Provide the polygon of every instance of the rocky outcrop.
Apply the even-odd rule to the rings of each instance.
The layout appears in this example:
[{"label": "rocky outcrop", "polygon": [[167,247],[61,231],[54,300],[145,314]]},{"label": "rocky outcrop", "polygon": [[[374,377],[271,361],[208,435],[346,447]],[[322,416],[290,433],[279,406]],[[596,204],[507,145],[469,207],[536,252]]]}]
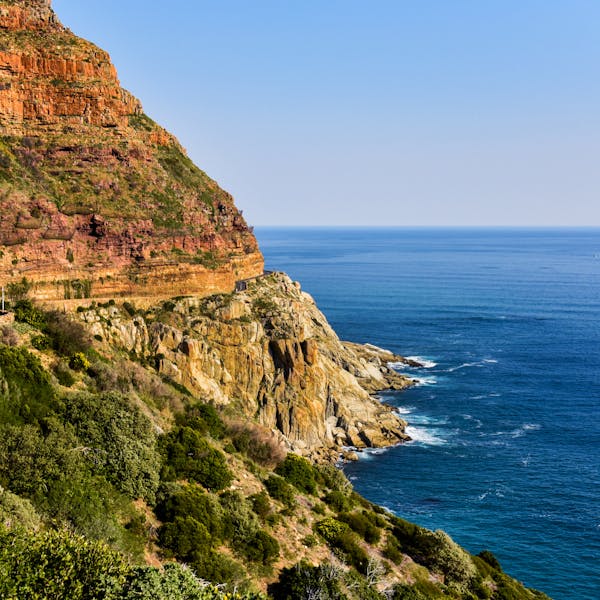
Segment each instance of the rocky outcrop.
[{"label": "rocky outcrop", "polygon": [[130,317],[117,306],[91,309],[81,313],[93,333],[110,344],[135,353],[155,366],[162,375],[185,387],[195,396],[232,410],[241,417],[252,419],[281,433],[294,451],[311,454],[336,452],[344,446],[367,447],[387,446],[407,439],[404,430],[405,423],[387,406],[371,395],[376,389],[408,387],[411,381],[387,368],[388,359],[401,362],[402,358],[383,350],[341,342],[311,298],[284,274],[273,274],[253,281],[244,292],[207,298],[189,297],[166,303],[161,307]]},{"label": "rocky outcrop", "polygon": [[0,281],[5,284],[26,278],[33,286],[32,295],[39,299],[53,300],[87,297],[197,295],[231,291],[237,280],[262,274],[263,260],[254,237],[230,196],[194,165],[176,139],[145,115],[139,101],[121,87],[108,53],[73,34],[60,23],[47,0],[0,1],[0,239]]}]

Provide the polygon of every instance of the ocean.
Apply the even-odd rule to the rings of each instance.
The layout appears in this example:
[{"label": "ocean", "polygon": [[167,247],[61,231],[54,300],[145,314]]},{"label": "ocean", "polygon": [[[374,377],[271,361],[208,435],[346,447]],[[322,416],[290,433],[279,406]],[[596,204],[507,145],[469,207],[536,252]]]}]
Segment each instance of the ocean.
[{"label": "ocean", "polygon": [[394,448],[363,453],[360,461],[344,468],[359,493],[403,517],[431,529],[443,529],[471,552],[491,549],[508,573],[529,586],[542,590],[555,599],[597,600],[600,596],[600,229],[310,229],[256,228],[268,269],[285,271],[313,296],[342,339],[372,343],[423,361],[424,369],[400,369],[421,381],[409,391],[380,394],[407,420],[413,441]]}]

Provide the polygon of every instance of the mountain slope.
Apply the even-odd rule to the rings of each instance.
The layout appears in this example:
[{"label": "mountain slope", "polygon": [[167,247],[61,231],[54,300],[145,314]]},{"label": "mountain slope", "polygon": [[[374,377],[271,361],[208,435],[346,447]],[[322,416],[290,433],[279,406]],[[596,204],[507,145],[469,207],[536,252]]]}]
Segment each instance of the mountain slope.
[{"label": "mountain slope", "polygon": [[34,285],[32,295],[41,299],[65,299],[82,297],[159,296],[232,290],[236,280],[262,274],[263,260],[254,237],[230,196],[191,162],[176,139],[145,115],[139,101],[121,87],[107,53],[62,26],[46,0],[1,1],[0,11],[0,280],[4,283],[26,279]]}]

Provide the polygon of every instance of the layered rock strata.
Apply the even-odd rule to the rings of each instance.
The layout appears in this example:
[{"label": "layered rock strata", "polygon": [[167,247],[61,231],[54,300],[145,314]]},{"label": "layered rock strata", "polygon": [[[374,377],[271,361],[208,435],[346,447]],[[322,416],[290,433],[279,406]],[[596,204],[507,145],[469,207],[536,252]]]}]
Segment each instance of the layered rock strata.
[{"label": "layered rock strata", "polygon": [[405,424],[391,409],[372,396],[373,391],[392,387],[399,390],[410,385],[410,380],[396,373],[387,366],[388,360],[401,361],[402,358],[382,350],[341,342],[311,298],[284,274],[273,274],[250,283],[244,292],[207,298],[189,297],[166,303],[162,307],[130,316],[117,306],[89,309],[80,313],[93,334],[109,344],[134,353],[154,365],[163,376],[188,389],[194,396],[231,409],[242,418],[253,419],[281,434],[293,450],[312,455],[334,452],[347,445],[360,448],[388,446],[408,439],[404,431]]},{"label": "layered rock strata", "polygon": [[139,101],[121,87],[108,53],[71,33],[60,23],[47,0],[0,0],[0,284],[28,280],[34,297],[51,301],[65,298],[205,294],[232,290],[236,281],[262,273],[263,260],[254,237],[230,196],[193,164],[175,138],[145,115]]}]

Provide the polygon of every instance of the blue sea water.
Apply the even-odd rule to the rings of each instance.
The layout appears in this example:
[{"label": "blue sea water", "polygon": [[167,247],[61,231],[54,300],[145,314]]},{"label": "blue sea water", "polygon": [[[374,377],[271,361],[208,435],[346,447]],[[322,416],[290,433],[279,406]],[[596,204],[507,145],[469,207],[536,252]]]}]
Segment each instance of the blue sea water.
[{"label": "blue sea water", "polygon": [[597,600],[600,596],[600,230],[408,229],[264,229],[256,231],[269,269],[286,271],[312,294],[342,339],[371,343],[428,361],[426,369],[402,370],[422,380],[420,385],[408,391],[381,394],[385,401],[395,405],[408,422],[412,442],[381,452],[368,453],[345,470],[361,494],[406,518],[432,529],[443,529],[473,553],[490,548],[510,574],[557,599]]}]

